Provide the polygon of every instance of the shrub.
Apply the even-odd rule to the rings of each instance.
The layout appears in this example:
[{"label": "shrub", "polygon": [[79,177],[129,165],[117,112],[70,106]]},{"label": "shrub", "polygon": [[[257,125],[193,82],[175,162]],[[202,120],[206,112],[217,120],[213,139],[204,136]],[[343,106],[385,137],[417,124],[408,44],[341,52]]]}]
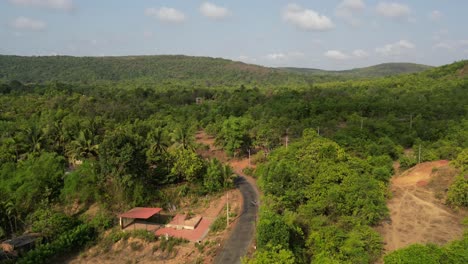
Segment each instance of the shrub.
[{"label": "shrub", "polygon": [[457,206],[468,207],[468,180],[465,176],[461,175],[460,175],[455,178],[455,180],[449,188],[447,195],[447,202],[452,205]]},{"label": "shrub", "polygon": [[85,244],[94,239],[96,234],[94,229],[90,226],[86,224],[82,224],[71,230],[62,234],[55,240],[50,243],[44,244],[39,245],[34,249],[26,253],[23,257],[19,259],[18,263],[29,264],[33,264],[48,263],[50,258],[58,254],[63,254],[84,246]]}]

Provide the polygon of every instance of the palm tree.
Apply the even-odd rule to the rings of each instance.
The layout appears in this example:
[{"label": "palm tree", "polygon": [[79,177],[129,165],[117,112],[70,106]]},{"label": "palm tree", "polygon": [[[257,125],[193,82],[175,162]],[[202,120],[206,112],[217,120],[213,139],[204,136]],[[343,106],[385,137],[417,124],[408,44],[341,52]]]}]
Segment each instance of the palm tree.
[{"label": "palm tree", "polygon": [[73,140],[70,143],[66,148],[67,155],[74,160],[82,158],[86,158],[97,157],[98,153],[98,149],[99,145],[95,143],[95,138],[89,129],[79,130],[78,136]]},{"label": "palm tree", "polygon": [[157,154],[161,154],[166,152],[168,147],[169,147],[169,143],[165,131],[162,127],[157,127],[149,133],[148,134],[147,138],[147,142],[149,146],[149,149],[152,153]]},{"label": "palm tree", "polygon": [[190,124],[184,123],[186,124],[180,124],[176,126],[176,127],[171,134],[172,141],[174,142],[176,146],[181,147],[188,150],[188,149],[193,150],[195,149],[194,134],[193,128]]},{"label": "palm tree", "polygon": [[25,128],[20,131],[19,136],[19,140],[24,146],[27,152],[35,153],[39,153],[42,147],[42,146],[44,139],[43,131],[38,127],[36,123],[33,123],[32,125]]}]

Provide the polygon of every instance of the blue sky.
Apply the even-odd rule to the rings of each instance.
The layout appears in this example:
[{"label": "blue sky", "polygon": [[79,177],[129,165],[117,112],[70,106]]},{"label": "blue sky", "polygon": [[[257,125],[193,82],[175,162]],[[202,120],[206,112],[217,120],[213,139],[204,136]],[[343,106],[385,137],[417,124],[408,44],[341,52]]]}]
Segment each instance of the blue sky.
[{"label": "blue sky", "polygon": [[291,66],[340,70],[388,62],[414,62],[437,66],[468,58],[468,15],[468,0],[416,0],[412,1],[348,0],[299,0],[295,1],[279,0],[240,0],[230,1],[216,0],[206,1],[184,0],[0,0],[0,54],[33,55],[117,56],[124,55],[181,54],[199,56],[220,57],[268,66]]}]

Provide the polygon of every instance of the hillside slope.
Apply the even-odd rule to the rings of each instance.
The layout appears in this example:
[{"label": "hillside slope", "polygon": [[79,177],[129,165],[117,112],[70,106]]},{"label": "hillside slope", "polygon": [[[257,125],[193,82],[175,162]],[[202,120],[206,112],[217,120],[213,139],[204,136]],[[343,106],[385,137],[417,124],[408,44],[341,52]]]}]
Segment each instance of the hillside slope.
[{"label": "hillside slope", "polygon": [[7,80],[18,80],[24,82],[58,81],[77,82],[102,80],[107,81],[138,80],[157,82],[175,80],[179,82],[194,82],[201,81],[219,84],[230,83],[244,83],[248,84],[263,83],[281,83],[286,82],[292,77],[294,82],[302,82],[304,78],[300,76],[274,69],[217,58],[183,56],[179,55],[166,55],[162,56],[136,56],[114,57],[87,57],[53,56],[30,57],[14,56],[0,56],[0,79]]},{"label": "hillside slope", "polygon": [[137,80],[151,82],[164,82],[173,81],[191,83],[201,83],[208,85],[222,85],[237,86],[241,84],[259,85],[307,85],[311,83],[362,78],[379,77],[407,73],[419,72],[430,68],[430,66],[406,63],[388,63],[365,68],[342,71],[328,71],[312,69],[290,68],[271,68],[243,63],[220,58],[196,57],[177,55],[145,56],[99,57],[45,56],[32,57],[0,55],[0,80],[10,81],[15,80],[23,82],[37,82],[52,81],[75,82],[110,81],[130,81]]},{"label": "hillside slope", "polygon": [[281,68],[290,72],[305,74],[310,75],[332,75],[336,76],[352,78],[382,77],[396,75],[401,74],[416,73],[424,71],[432,68],[432,66],[410,63],[386,63],[368,67],[367,67],[341,71],[329,71],[317,69],[299,68]]}]

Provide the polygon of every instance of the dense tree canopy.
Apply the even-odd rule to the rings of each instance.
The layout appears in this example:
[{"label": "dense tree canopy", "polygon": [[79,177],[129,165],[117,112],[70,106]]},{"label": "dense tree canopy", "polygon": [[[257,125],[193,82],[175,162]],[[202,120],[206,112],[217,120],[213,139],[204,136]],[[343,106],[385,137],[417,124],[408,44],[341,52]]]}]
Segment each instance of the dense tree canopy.
[{"label": "dense tree canopy", "polygon": [[[74,58],[64,57],[28,58],[0,56],[0,70],[0,237],[9,237],[32,228],[31,219],[48,232],[47,236],[61,245],[76,245],[76,237],[92,238],[95,226],[91,223],[69,221],[73,226],[55,229],[69,218],[79,220],[72,212],[64,216],[46,208],[64,207],[77,203],[86,207],[95,203],[114,213],[130,207],[151,204],[170,207],[176,202],[173,195],[164,192],[165,188],[178,188],[177,195],[216,193],[232,186],[232,171],[217,160],[205,160],[198,155],[200,147],[194,141],[194,133],[201,128],[216,137],[216,143],[233,156],[252,154],[265,163],[259,164],[256,172],[264,197],[257,232],[258,251],[253,263],[265,263],[268,258],[276,258],[280,262],[370,263],[380,256],[381,239],[370,227],[388,215],[385,203],[388,182],[393,172],[392,161],[399,160],[403,166],[411,166],[419,160],[414,151],[421,149],[421,160],[450,159],[462,171],[449,191],[449,202],[457,206],[466,206],[466,155],[468,147],[467,92],[466,62],[460,62],[415,74],[372,79],[325,82],[332,79],[251,66],[222,60],[202,59],[191,60],[184,57],[134,58]],[[64,252],[61,247],[53,244],[33,254],[45,256],[51,252]],[[45,70],[41,72],[29,71],[31,67]],[[197,103],[196,98],[203,98],[202,103]],[[107,225],[96,225],[97,229]]]}]

